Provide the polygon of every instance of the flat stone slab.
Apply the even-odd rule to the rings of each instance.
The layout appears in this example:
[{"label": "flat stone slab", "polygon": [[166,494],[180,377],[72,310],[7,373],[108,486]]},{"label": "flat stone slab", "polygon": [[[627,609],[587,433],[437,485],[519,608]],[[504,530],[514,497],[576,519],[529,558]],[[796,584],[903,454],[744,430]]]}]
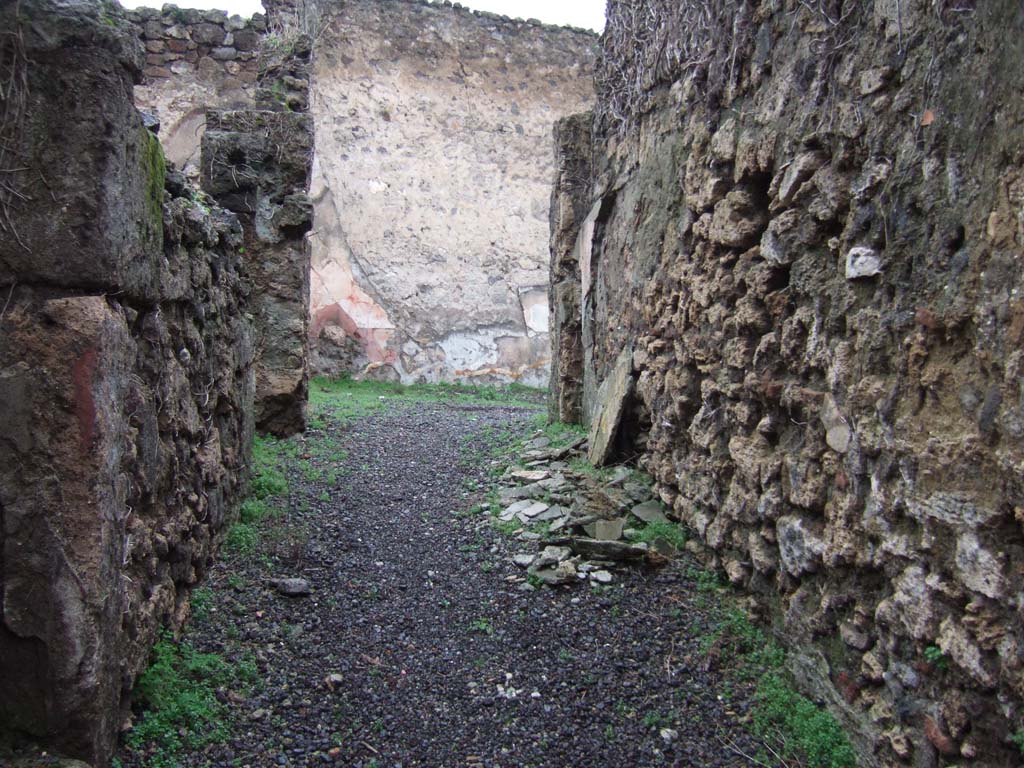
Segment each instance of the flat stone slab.
[{"label": "flat stone slab", "polygon": [[546,584],[553,586],[558,586],[573,583],[577,581],[578,577],[574,570],[560,567],[548,567],[539,569],[531,572],[538,578]]},{"label": "flat stone slab", "polygon": [[640,483],[627,481],[622,486],[625,493],[632,499],[639,502],[650,500],[652,493],[650,488]]},{"label": "flat stone slab", "polygon": [[617,486],[623,483],[626,479],[630,477],[631,473],[630,469],[624,466],[619,466],[614,469],[611,477],[604,483],[608,486]]},{"label": "flat stone slab", "polygon": [[502,489],[499,493],[499,503],[506,505],[518,501],[527,499],[531,499],[535,500],[544,497],[551,490],[541,483],[548,481],[540,481],[521,486]]},{"label": "flat stone slab", "polygon": [[511,520],[524,510],[531,506],[533,502],[529,500],[524,500],[513,503],[509,506],[499,515],[499,519],[506,522]]},{"label": "flat stone slab", "polygon": [[636,517],[645,523],[660,522],[667,522],[668,518],[665,516],[661,502],[655,500],[651,500],[637,505],[632,508],[631,513]]},{"label": "flat stone slab", "polygon": [[521,518],[524,517],[528,519],[536,518],[537,517],[551,508],[549,504],[542,502],[535,502],[520,510],[518,514]]},{"label": "flat stone slab", "polygon": [[567,560],[572,556],[572,551],[569,547],[559,546],[546,546],[536,557],[532,564],[534,569],[541,569],[550,566],[554,566]]},{"label": "flat stone slab", "polygon": [[534,521],[541,522],[556,520],[567,516],[567,513],[562,506],[555,505],[550,507],[545,511],[534,517]]},{"label": "flat stone slab", "polygon": [[593,419],[589,440],[588,460],[595,466],[603,466],[611,459],[615,440],[620,427],[622,418],[633,392],[634,380],[632,369],[632,346],[630,345],[619,354],[614,369],[601,385],[597,394],[597,409]]},{"label": "flat stone slab", "polygon": [[548,479],[550,476],[550,471],[537,469],[538,470],[515,470],[510,473],[511,478],[520,481],[530,483]]},{"label": "flat stone slab", "polygon": [[571,537],[566,545],[573,551],[585,557],[598,558],[616,561],[631,561],[642,560],[647,554],[648,550],[646,546],[629,544],[621,541],[605,541],[581,537]]},{"label": "flat stone slab", "polygon": [[597,520],[585,526],[584,529],[591,538],[603,541],[616,541],[621,539],[623,535],[624,521],[623,517],[610,520]]},{"label": "flat stone slab", "polygon": [[662,537],[657,537],[651,542],[650,546],[653,551],[668,558],[674,558],[678,553],[678,551],[674,545],[666,539]]}]

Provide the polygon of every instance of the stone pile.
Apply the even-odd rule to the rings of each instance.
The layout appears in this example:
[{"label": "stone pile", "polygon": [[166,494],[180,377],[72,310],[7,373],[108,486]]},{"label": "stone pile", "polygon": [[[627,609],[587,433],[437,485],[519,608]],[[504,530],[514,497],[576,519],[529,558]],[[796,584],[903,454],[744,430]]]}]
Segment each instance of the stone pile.
[{"label": "stone pile", "polygon": [[567,445],[553,446],[548,437],[539,436],[526,445],[520,461],[526,468],[511,468],[505,474],[498,499],[502,508],[497,517],[500,522],[522,524],[516,538],[532,548],[512,555],[513,563],[527,571],[529,578],[528,589],[539,583],[555,586],[585,581],[606,585],[613,581],[612,569],[643,563],[659,565],[677,553],[675,547],[662,537],[640,542],[641,530],[650,523],[669,523],[660,503],[640,474],[624,466],[616,467],[604,481],[591,473],[577,468],[587,446],[583,437]]}]

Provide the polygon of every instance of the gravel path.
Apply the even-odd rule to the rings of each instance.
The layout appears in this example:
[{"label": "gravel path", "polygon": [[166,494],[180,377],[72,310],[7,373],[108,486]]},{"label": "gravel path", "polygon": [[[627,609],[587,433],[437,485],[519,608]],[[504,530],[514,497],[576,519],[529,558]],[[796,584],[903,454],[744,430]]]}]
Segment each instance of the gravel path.
[{"label": "gravel path", "polygon": [[[751,755],[758,749],[744,729],[747,691],[726,681],[700,650],[715,596],[698,591],[683,559],[658,570],[642,567],[617,572],[615,584],[525,591],[521,572],[509,559],[520,543],[494,529],[486,516],[465,514],[481,494],[468,488],[484,480],[487,458],[483,449],[497,432],[527,433],[534,428],[536,411],[499,406],[466,406],[398,401],[347,426],[335,424],[319,436],[348,453],[335,484],[290,469],[292,515],[307,522],[310,535],[278,542],[276,559],[228,556],[209,575],[214,596],[188,633],[195,646],[234,658],[254,655],[261,681],[251,692],[221,691],[234,720],[230,740],[181,759],[182,766],[300,766],[329,764],[367,768],[477,766],[739,766],[751,763],[723,745],[727,741]],[[302,576],[312,584],[309,597],[284,597],[267,585],[270,576]],[[316,468],[339,468],[313,452],[317,434],[299,440],[301,456]],[[131,754],[122,755],[123,765],[136,765]]]}]

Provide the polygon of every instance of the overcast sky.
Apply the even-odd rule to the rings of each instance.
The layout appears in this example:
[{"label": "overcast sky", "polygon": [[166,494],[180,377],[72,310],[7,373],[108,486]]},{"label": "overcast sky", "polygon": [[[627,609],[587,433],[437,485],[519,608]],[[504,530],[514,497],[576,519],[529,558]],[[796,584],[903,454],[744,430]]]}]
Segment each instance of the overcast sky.
[{"label": "overcast sky", "polygon": [[[565,24],[602,31],[604,23],[605,0],[461,0],[462,5],[475,9],[491,11],[512,17],[535,18],[550,24]],[[247,17],[263,10],[259,0],[177,0],[176,4],[184,8],[217,9],[239,14]],[[161,7],[163,0],[121,0],[122,5],[129,8],[142,7]]]}]

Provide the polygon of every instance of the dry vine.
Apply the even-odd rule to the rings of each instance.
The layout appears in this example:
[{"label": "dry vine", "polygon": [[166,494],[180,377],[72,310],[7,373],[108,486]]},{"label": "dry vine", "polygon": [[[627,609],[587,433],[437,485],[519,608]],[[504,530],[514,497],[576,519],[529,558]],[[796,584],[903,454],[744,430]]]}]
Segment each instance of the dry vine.
[{"label": "dry vine", "polygon": [[738,80],[737,64],[752,40],[752,19],[754,4],[751,0],[653,0],[642,4],[627,0],[609,0],[606,32],[602,39],[597,68],[597,85],[600,97],[598,119],[604,127],[623,135],[649,107],[656,87],[687,75],[693,75],[700,91],[709,100],[716,99]]},{"label": "dry vine", "polygon": [[326,30],[329,20],[327,9],[330,4],[329,0],[289,0],[279,4],[274,15],[275,19],[275,32],[281,39],[286,40],[294,39],[297,35],[307,35],[315,44]]},{"label": "dry vine", "polygon": [[[697,92],[713,109],[730,90],[739,84],[753,44],[755,28],[754,18],[760,4],[772,12],[787,6],[793,14],[809,13],[817,17],[823,31],[812,40],[811,49],[821,63],[822,83],[827,81],[843,51],[854,42],[857,26],[853,21],[862,4],[856,0],[794,0],[782,4],[765,0],[650,0],[642,4],[631,0],[609,0],[606,30],[601,42],[596,74],[598,94],[597,123],[606,131],[625,135],[651,107],[657,88],[691,76]],[[969,0],[932,0],[943,5],[953,2],[959,11]]]},{"label": "dry vine", "polygon": [[[20,176],[30,170],[21,163],[19,149],[24,130],[28,95],[28,69],[21,24],[15,24],[13,29],[0,30],[0,232],[10,232],[23,248],[28,248],[20,239],[15,227],[13,209],[19,201],[27,200],[25,195],[20,192],[18,183]],[[20,0],[14,0],[13,18],[18,19]]]}]

